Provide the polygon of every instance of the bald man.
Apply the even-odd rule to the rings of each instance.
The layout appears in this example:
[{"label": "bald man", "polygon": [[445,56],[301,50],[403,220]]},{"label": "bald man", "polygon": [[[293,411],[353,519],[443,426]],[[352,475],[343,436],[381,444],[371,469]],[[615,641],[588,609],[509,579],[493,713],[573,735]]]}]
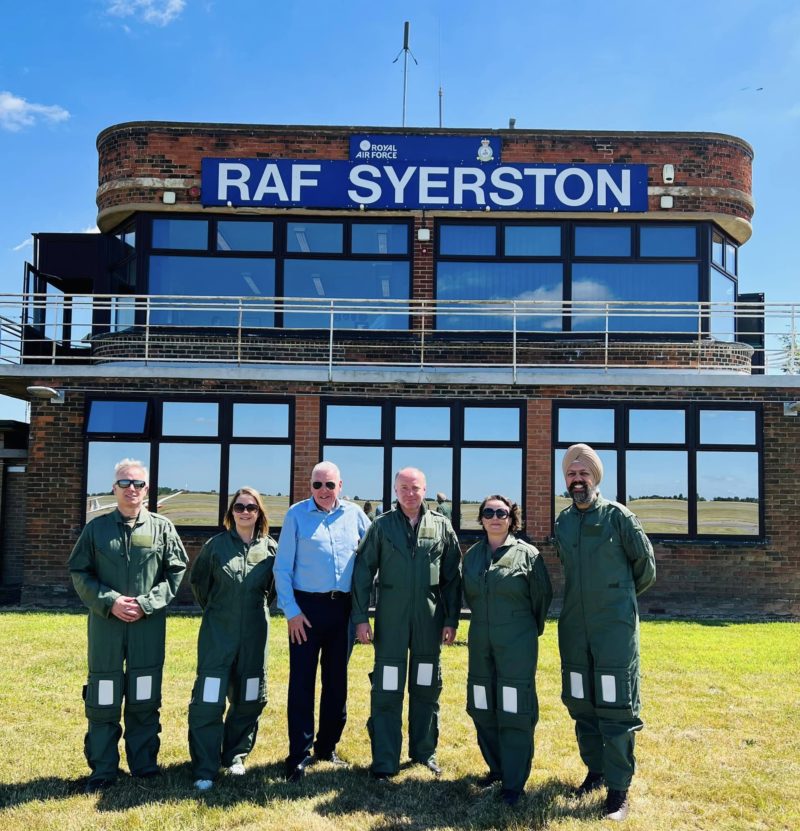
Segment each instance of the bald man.
[{"label": "bald man", "polygon": [[442,684],[440,661],[441,644],[453,645],[461,606],[461,561],[459,543],[448,519],[436,511],[428,510],[425,502],[426,480],[423,472],[415,468],[403,468],[395,476],[396,503],[393,509],[375,519],[357,550],[352,586],[353,604],[352,620],[356,626],[356,639],[364,645],[374,641],[368,614],[370,595],[376,572],[378,576],[378,598],[375,613],[375,666],[372,674],[371,713],[367,724],[372,748],[371,776],[383,781],[399,771],[402,736],[403,689],[408,676],[409,700],[409,757],[438,776],[441,772],[435,756],[439,731],[439,700]]},{"label": "bald man", "polygon": [[562,669],[562,699],[574,721],[579,752],[589,771],[575,795],[582,796],[607,785],[604,813],[608,819],[622,821],[628,814],[628,792],[635,769],[634,736],[644,726],[640,718],[638,610],[636,596],[654,584],[656,569],[652,546],[635,515],[624,506],[602,498],[598,488],[604,469],[598,454],[587,444],[576,444],[567,449],[562,465],[566,486],[574,502],[560,513],[555,522],[555,544],[565,572],[565,594],[558,629]]}]

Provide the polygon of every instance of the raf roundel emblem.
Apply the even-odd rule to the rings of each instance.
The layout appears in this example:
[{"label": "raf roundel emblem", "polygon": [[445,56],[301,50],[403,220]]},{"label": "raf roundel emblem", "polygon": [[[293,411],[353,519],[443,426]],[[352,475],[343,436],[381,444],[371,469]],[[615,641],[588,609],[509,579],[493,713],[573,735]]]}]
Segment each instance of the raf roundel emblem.
[{"label": "raf roundel emblem", "polygon": [[493,150],[488,139],[481,139],[481,145],[477,152],[477,159],[481,162],[489,162],[493,160]]}]

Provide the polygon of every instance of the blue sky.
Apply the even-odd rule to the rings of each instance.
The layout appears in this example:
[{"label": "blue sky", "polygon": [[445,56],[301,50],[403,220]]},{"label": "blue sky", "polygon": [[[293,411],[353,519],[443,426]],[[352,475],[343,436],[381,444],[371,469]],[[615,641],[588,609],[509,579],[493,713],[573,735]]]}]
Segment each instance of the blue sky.
[{"label": "blue sky", "polygon": [[[37,231],[81,231],[94,227],[97,162],[94,139],[103,128],[125,121],[156,120],[371,126],[400,126],[402,105],[402,60],[392,63],[402,45],[403,21],[411,21],[411,47],[420,65],[410,64],[406,124],[419,127],[438,125],[438,88],[443,87],[444,126],[501,129],[514,116],[519,128],[706,131],[738,134],[755,147],[754,192],[757,207],[752,238],[740,256],[740,291],[765,291],[770,302],[798,300],[794,251],[799,217],[792,183],[800,130],[800,6],[793,0],[676,0],[666,5],[619,0],[548,3],[537,0],[361,2],[242,0],[31,0],[2,5],[3,49],[0,53],[0,175],[3,211],[0,226],[0,292],[21,292],[24,261],[31,257],[30,234]],[[0,417],[24,417],[24,407],[0,403]]]}]

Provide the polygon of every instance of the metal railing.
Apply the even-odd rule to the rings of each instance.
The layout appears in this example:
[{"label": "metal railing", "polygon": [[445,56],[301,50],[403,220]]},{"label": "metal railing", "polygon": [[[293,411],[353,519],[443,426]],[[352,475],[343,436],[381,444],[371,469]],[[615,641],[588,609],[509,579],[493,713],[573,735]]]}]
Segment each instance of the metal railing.
[{"label": "metal railing", "polygon": [[[0,294],[0,361],[85,364],[130,361],[152,364],[197,361],[232,364],[289,363],[335,366],[361,364],[422,367],[479,365],[491,355],[492,364],[516,369],[568,363],[573,368],[655,367],[746,372],[756,365],[771,373],[800,372],[800,303],[721,303],[528,300],[402,300],[359,298],[287,298],[204,296]],[[756,334],[763,319],[764,338]]]}]

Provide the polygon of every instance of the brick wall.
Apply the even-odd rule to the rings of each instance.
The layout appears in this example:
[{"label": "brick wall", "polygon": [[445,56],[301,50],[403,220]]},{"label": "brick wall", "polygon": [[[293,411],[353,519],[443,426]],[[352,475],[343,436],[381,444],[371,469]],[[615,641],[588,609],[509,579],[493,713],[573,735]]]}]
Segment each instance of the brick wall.
[{"label": "brick wall", "polygon": [[[383,398],[495,401],[526,400],[527,456],[525,514],[529,536],[543,551],[558,592],[561,588],[560,569],[548,539],[551,532],[551,416],[553,399],[578,399],[595,402],[621,400],[649,401],[764,402],[765,541],[752,543],[677,542],[656,544],[659,573],[657,585],[641,599],[644,613],[800,616],[800,496],[793,484],[800,473],[800,419],[783,416],[783,401],[797,398],[794,389],[624,387],[604,386],[588,389],[565,384],[559,387],[517,386],[463,386],[433,383],[416,385],[319,383],[283,381],[249,382],[226,380],[135,379],[120,377],[92,381],[90,386],[99,390],[194,394],[253,393],[295,396],[295,434],[291,500],[306,499],[308,474],[320,455],[320,397],[346,395],[371,401]],[[71,386],[87,388],[86,379],[43,378],[36,382],[68,390],[66,404],[59,406],[33,401],[27,487],[28,504],[47,505],[47,511],[29,513],[26,538],[23,600],[32,603],[75,603],[65,568],[66,559],[80,530],[84,456],[83,416],[86,392],[71,391]],[[186,547],[194,557],[206,534],[185,534]],[[189,601],[188,590],[184,587],[180,600]]]}]

